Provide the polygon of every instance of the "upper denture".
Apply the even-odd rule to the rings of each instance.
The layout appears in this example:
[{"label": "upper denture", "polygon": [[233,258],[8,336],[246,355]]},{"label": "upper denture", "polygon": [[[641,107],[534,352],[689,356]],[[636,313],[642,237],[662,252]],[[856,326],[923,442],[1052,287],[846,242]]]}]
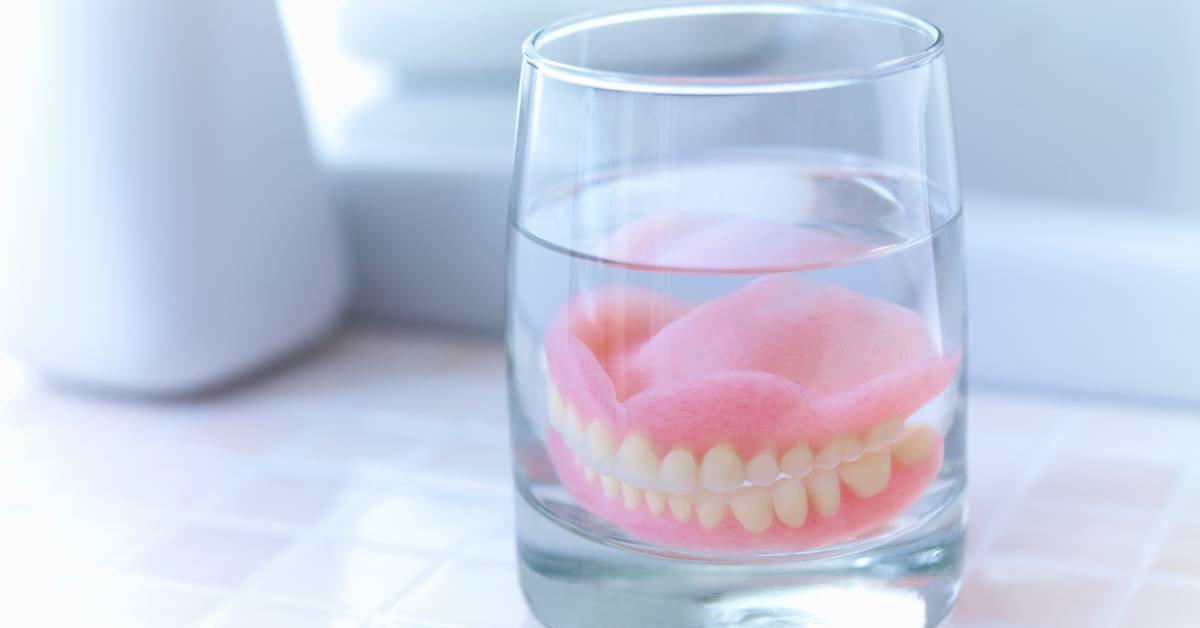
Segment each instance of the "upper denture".
[{"label": "upper denture", "polygon": [[[659,460],[677,446],[701,455],[720,445],[729,446],[741,461],[749,462],[770,447],[782,458],[794,444],[807,444],[818,466],[832,467],[838,457],[854,458],[864,450],[897,438],[904,427],[888,420],[909,416],[945,388],[957,364],[957,355],[937,355],[920,318],[912,311],[838,287],[787,276],[773,276],[755,281],[736,292],[689,310],[678,302],[636,289],[616,288],[576,296],[550,325],[546,340],[549,369],[564,403],[580,421],[602,420],[606,430],[587,439],[601,453],[611,445],[615,453],[629,434],[637,434]],[[582,440],[583,424],[564,430],[567,441]]]}]

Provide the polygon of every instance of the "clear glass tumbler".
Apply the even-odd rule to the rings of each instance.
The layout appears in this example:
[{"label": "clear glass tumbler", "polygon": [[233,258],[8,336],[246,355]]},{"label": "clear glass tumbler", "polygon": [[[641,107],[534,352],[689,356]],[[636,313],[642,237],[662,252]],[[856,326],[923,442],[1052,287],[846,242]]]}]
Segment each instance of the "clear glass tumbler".
[{"label": "clear glass tumbler", "polygon": [[903,628],[935,625],[948,612],[959,587],[964,529],[964,306],[960,200],[942,37],[933,25],[890,10],[818,3],[758,4],[681,5],[578,18],[540,30],[526,42],[511,211],[507,337],[521,583],[534,614],[550,627],[754,625]]}]

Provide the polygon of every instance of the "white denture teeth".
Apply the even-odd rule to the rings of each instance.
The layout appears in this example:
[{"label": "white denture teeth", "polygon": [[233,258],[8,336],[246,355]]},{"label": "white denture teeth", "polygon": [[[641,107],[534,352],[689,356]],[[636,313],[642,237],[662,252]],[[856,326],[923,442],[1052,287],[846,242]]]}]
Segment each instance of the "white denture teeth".
[{"label": "white denture teeth", "polygon": [[691,452],[684,449],[674,448],[662,459],[657,479],[657,485],[659,490],[672,495],[684,495],[692,493],[696,486],[697,466],[695,458]]},{"label": "white denture teeth", "polygon": [[626,483],[621,483],[621,491],[625,508],[628,510],[634,510],[639,506],[643,499],[643,491],[639,488]]},{"label": "white denture teeth", "polygon": [[609,498],[615,498],[620,491],[621,483],[613,477],[606,475],[601,475],[601,481],[605,495]]},{"label": "white denture teeth", "polygon": [[729,498],[729,506],[735,518],[748,532],[762,532],[769,528],[772,522],[774,514],[771,493],[768,489],[756,486],[742,488],[732,494]]},{"label": "white denture teeth", "polygon": [[814,462],[813,454],[808,446],[804,443],[800,443],[791,448],[781,459],[780,466],[782,472],[793,478],[801,478],[810,473],[813,468]]},{"label": "white denture teeth", "polygon": [[574,406],[564,402],[551,383],[547,392],[552,415],[560,416],[561,432],[576,465],[589,485],[599,476],[604,495],[621,503],[628,511],[636,511],[643,502],[651,516],[666,516],[667,509],[678,523],[686,523],[694,516],[702,529],[711,530],[719,526],[728,512],[748,532],[761,533],[770,529],[776,518],[786,527],[801,528],[814,516],[833,518],[841,509],[842,485],[857,499],[868,499],[885,492],[892,478],[892,464],[913,465],[927,458],[935,446],[938,433],[930,424],[906,425],[903,419],[889,419],[859,436],[844,434],[831,439],[815,454],[806,442],[798,442],[780,456],[768,446],[744,463],[733,446],[727,443],[714,446],[699,458],[683,446],[673,448],[660,460],[647,436],[633,431],[617,444],[607,424],[597,420],[582,422]]},{"label": "white denture teeth", "polygon": [[789,478],[777,483],[773,488],[773,502],[776,515],[786,525],[793,528],[802,526],[807,519],[808,507],[808,498],[804,480],[793,478]]},{"label": "white denture teeth", "polygon": [[728,495],[702,490],[697,492],[695,496],[694,507],[697,519],[703,529],[714,529],[723,519],[728,503]]},{"label": "white denture teeth", "polygon": [[937,436],[936,431],[929,425],[922,424],[908,427],[903,437],[892,445],[891,451],[896,460],[905,465],[911,465],[924,459],[931,451]]},{"label": "white denture teeth", "polygon": [[565,409],[560,393],[553,383],[548,382],[546,389],[549,419],[551,426],[558,431],[562,431],[563,417]]},{"label": "white denture teeth", "polygon": [[694,498],[692,494],[686,494],[682,495],[668,495],[667,500],[672,514],[677,521],[681,523],[688,521],[692,515]]},{"label": "white denture teeth", "polygon": [[891,453],[889,449],[885,448],[879,450],[867,452],[855,461],[844,463],[838,467],[838,474],[842,481],[857,497],[864,498],[872,497],[883,491],[887,486],[890,478],[891,464]]},{"label": "white denture teeth", "polygon": [[592,421],[587,427],[585,434],[586,448],[585,455],[589,462],[597,469],[603,472],[611,472],[615,450],[615,446],[607,428],[599,421]]},{"label": "white denture teeth", "polygon": [[842,461],[849,462],[857,459],[864,453],[864,446],[862,441],[858,437],[848,435],[840,438],[841,444]]},{"label": "white denture teeth", "polygon": [[869,430],[864,442],[864,447],[868,450],[877,450],[898,440],[903,436],[905,428],[904,420],[898,418],[889,420],[877,425]]},{"label": "white denture teeth", "polygon": [[746,465],[746,478],[751,484],[761,487],[766,487],[772,484],[778,479],[779,473],[779,465],[773,452],[769,451],[763,451],[750,460]]},{"label": "white denture teeth", "polygon": [[840,487],[837,474],[832,470],[817,468],[806,479],[806,489],[816,513],[825,519],[836,514],[840,508]]},{"label": "white denture teeth", "polygon": [[644,494],[648,509],[652,514],[657,515],[662,514],[666,507],[666,503],[667,499],[666,495],[660,492],[652,490],[645,490]]},{"label": "white denture teeth", "polygon": [[833,469],[846,460],[852,460],[862,453],[862,443],[852,436],[839,436],[829,441],[814,457],[814,466],[824,469]]},{"label": "white denture teeth", "polygon": [[577,413],[573,406],[568,405],[566,409],[563,423],[562,436],[568,447],[574,451],[579,451],[583,438],[583,426]]},{"label": "white denture teeth", "polygon": [[626,482],[645,488],[654,488],[659,475],[659,461],[648,439],[637,433],[631,433],[624,440],[616,451],[615,470],[616,475]]},{"label": "white denture teeth", "polygon": [[741,486],[745,479],[745,471],[740,458],[730,445],[718,445],[707,452],[700,466],[700,482],[703,487],[715,493],[729,493]]}]

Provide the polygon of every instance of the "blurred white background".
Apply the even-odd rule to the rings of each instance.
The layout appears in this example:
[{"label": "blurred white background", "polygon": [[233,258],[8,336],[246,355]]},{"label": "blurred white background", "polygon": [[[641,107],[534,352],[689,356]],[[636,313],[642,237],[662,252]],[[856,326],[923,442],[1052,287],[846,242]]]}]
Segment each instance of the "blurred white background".
[{"label": "blurred white background", "polygon": [[[966,202],[971,306],[972,377],[985,384],[1190,403],[1200,398],[1200,207],[1200,4],[1176,0],[1100,3],[1089,2],[895,0],[883,3],[931,20],[946,33]],[[573,12],[618,8],[638,3],[592,0],[504,3],[476,0],[448,4],[393,0],[349,0],[321,3],[281,0],[312,129],[321,157],[333,170],[359,262],[356,313],[369,318],[496,332],[501,323],[505,215],[521,40],[538,25]]]},{"label": "blurred white background", "polygon": [[[1109,208],[1182,213],[1197,211],[1200,181],[1195,175],[1200,156],[1200,32],[1200,5],[1182,0],[1108,2],[1015,0],[1008,2],[924,0],[883,0],[874,3],[901,9],[934,22],[946,33],[956,106],[964,185],[973,191],[1048,198]],[[322,3],[283,0],[309,90],[309,105],[324,154],[333,159],[348,159],[374,150],[416,155],[415,142],[428,141],[440,147],[466,144],[471,159],[508,159],[514,88],[519,72],[521,41],[537,26],[572,13],[644,5],[626,0],[570,0],[500,3],[487,0],[456,1],[452,6],[406,0],[345,0]],[[468,89],[474,96],[461,109],[438,109],[433,102],[446,103]],[[426,117],[416,115],[422,103],[431,105]],[[439,151],[425,159],[448,156]]]}]

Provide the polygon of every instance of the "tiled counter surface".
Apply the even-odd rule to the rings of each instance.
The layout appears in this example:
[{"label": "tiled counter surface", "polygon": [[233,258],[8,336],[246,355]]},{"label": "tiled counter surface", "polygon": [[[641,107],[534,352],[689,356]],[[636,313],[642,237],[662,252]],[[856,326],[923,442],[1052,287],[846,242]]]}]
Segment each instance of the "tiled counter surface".
[{"label": "tiled counter surface", "polygon": [[[519,595],[514,567],[502,355],[496,343],[358,329],[347,332],[303,360],[222,395],[184,403],[152,403],[64,394],[35,382],[9,363],[0,361],[0,626],[289,627],[534,626]],[[951,626],[981,628],[1167,628],[1200,626],[1200,416],[1195,412],[1088,403],[976,391],[971,402],[972,521],[968,578]]]}]

